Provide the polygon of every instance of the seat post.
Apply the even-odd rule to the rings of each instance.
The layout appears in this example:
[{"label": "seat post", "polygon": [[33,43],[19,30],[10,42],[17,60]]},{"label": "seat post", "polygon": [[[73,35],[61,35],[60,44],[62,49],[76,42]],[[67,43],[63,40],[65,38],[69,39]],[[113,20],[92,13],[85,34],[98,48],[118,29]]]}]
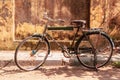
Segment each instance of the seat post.
[{"label": "seat post", "polygon": [[80,25],[76,25],[76,27],[77,29],[72,42],[71,47],[73,46],[76,38],[80,29],[80,27],[77,27]]}]

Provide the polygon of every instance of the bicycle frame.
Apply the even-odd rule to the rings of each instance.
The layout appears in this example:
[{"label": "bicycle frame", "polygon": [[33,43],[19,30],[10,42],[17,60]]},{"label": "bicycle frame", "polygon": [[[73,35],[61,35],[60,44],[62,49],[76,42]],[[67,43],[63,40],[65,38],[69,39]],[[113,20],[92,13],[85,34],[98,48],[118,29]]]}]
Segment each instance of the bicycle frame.
[{"label": "bicycle frame", "polygon": [[[66,46],[59,43],[45,31],[49,28],[48,27],[49,22],[63,22],[65,21],[60,19],[58,20],[53,19],[48,16],[47,12],[43,14],[45,15],[43,16],[45,20],[46,18],[47,20],[47,24],[46,22],[45,28],[43,32],[43,37],[49,37],[46,39],[50,38],[50,39],[54,41],[52,42],[55,42],[62,50],[63,53],[64,51],[67,52],[69,51],[65,51],[69,49],[70,52],[71,49],[74,50],[75,41],[77,37],[78,33],[80,29],[80,27],[85,27],[85,24],[80,25],[72,26],[72,28],[77,28],[77,30],[72,41],[72,45],[71,43],[70,48],[66,47]],[[85,23],[87,22],[82,22]],[[67,48],[67,49],[66,50],[66,48]]]},{"label": "bicycle frame", "polygon": [[[67,52],[68,52],[68,51],[65,51],[69,49],[69,51],[70,53],[70,49],[72,51],[76,50],[74,49],[75,47],[74,48],[75,45],[75,41],[77,37],[79,31],[83,32],[81,33],[83,34],[79,37],[83,37],[82,36],[86,35],[84,31],[83,30],[84,26],[85,28],[85,24],[81,25],[72,26],[72,28],[77,28],[76,32],[73,38],[72,43],[70,46],[71,47],[66,47],[65,45],[61,44],[58,42],[52,37],[47,33],[47,29],[48,30],[53,27],[48,27],[48,23],[50,22],[47,22],[47,25],[46,23],[45,28],[43,32],[43,37],[47,37],[46,38],[51,40],[57,44],[57,46],[61,48],[63,53],[64,51]],[[87,38],[91,45],[93,46],[90,40],[88,39],[90,38]],[[101,30],[96,30],[99,31]],[[88,29],[88,31],[89,31],[89,30]],[[92,31],[93,31],[93,30],[92,29]],[[94,47],[93,48],[94,50]],[[66,48],[67,48],[67,49],[66,49]]]}]

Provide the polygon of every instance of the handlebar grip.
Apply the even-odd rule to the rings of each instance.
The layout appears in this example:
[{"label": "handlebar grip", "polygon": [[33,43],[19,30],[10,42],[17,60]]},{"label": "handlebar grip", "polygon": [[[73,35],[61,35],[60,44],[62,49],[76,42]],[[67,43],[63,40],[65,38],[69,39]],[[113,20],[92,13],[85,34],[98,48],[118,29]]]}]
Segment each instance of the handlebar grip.
[{"label": "handlebar grip", "polygon": [[47,21],[56,22],[65,22],[65,20],[61,19],[53,19],[48,16],[47,12],[45,12],[43,16],[43,18],[49,20]]},{"label": "handlebar grip", "polygon": [[65,22],[65,20],[61,19],[56,20],[59,22]]}]

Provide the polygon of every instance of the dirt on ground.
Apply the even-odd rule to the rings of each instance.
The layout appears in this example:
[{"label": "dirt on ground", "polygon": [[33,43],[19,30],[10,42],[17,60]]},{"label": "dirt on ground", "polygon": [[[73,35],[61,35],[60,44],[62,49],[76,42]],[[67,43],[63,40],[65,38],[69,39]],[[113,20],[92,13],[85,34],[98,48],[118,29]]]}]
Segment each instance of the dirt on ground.
[{"label": "dirt on ground", "polygon": [[64,66],[45,66],[37,70],[26,72],[28,71],[23,71],[18,68],[15,66],[9,66],[3,69],[0,69],[0,80],[120,80],[120,69],[118,68],[114,68],[110,66],[100,68],[98,71],[99,72],[97,72],[93,70],[88,69],[80,67],[76,67]]}]

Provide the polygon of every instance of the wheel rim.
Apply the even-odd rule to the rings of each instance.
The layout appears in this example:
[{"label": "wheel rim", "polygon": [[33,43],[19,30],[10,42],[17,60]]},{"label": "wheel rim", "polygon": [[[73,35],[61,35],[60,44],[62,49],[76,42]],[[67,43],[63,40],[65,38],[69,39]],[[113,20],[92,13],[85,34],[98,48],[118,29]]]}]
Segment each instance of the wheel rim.
[{"label": "wheel rim", "polygon": [[[48,55],[48,43],[47,45],[46,41],[40,39],[42,38],[36,37],[30,37],[28,38],[27,38],[20,44],[16,50],[16,51],[15,55],[16,53],[15,60],[15,61],[18,67],[23,70],[32,70],[36,69],[44,63]],[[31,52],[35,51],[36,49],[36,51],[34,55],[30,55],[34,53]],[[39,46],[36,48],[38,42],[40,42]]]},{"label": "wheel rim", "polygon": [[[113,49],[112,48],[112,44],[111,44],[109,39],[104,35],[98,34],[91,34],[93,35],[88,35],[90,40],[92,43],[95,49],[95,51],[97,54],[96,53],[97,58],[96,62],[97,62],[95,67],[94,62],[95,61],[94,56],[91,45],[90,46],[89,41],[87,44],[87,40],[86,43],[83,43],[83,41],[81,41],[80,45],[79,45],[77,50],[79,54],[78,55],[77,57],[78,59],[81,63],[82,65],[83,63],[83,66],[90,68],[98,68],[103,66],[108,63],[112,55]],[[89,48],[86,50],[84,50],[85,48]],[[79,51],[80,48],[84,48],[80,50]],[[87,39],[83,39],[85,40]],[[91,51],[90,49],[91,47]]]}]

